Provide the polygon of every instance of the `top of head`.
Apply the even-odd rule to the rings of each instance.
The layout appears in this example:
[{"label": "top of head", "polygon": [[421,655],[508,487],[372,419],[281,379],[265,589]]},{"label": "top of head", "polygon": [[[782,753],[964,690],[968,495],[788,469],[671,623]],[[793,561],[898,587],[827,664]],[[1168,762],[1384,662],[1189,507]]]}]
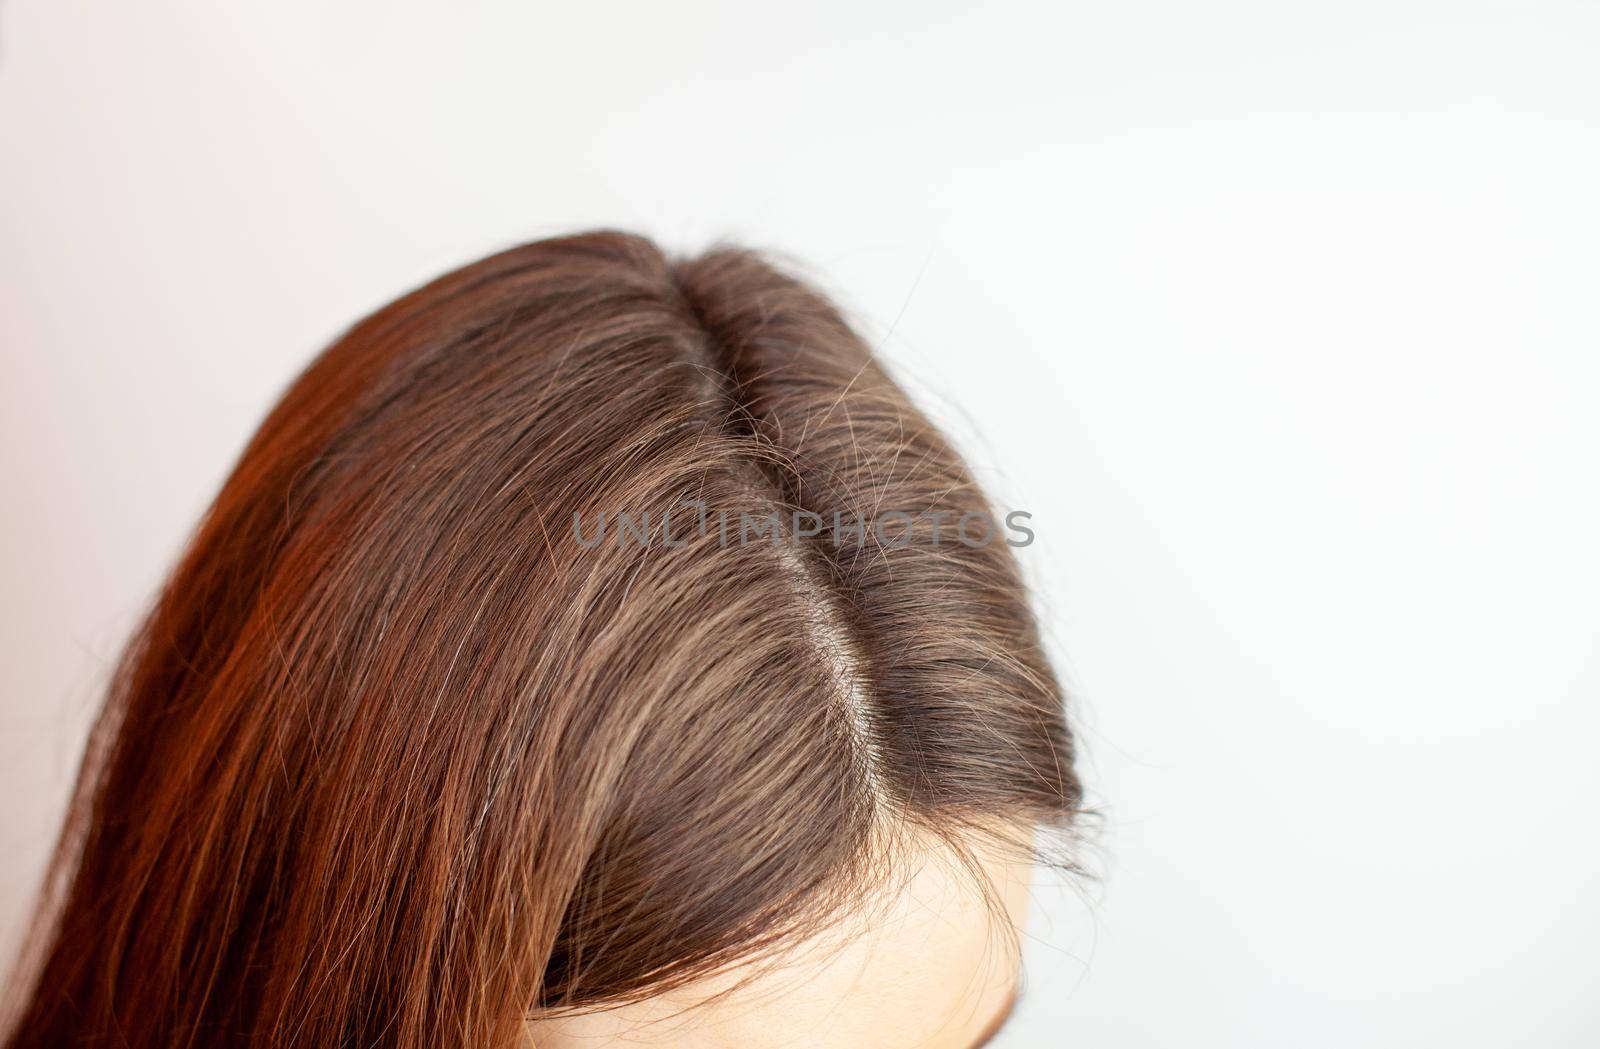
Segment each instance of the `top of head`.
[{"label": "top of head", "polygon": [[[950,838],[1071,819],[1079,798],[1060,700],[1005,542],[939,542],[929,532],[988,506],[961,461],[820,295],[742,250],[675,261],[635,236],[604,232],[528,244],[462,268],[376,312],[335,343],[298,379],[255,436],[163,597],[115,692],[120,727],[94,780],[97,801],[74,892],[119,900],[121,922],[101,961],[175,936],[182,960],[115,978],[114,1000],[164,1002],[199,970],[218,987],[211,997],[172,1007],[174,1023],[276,1032],[282,1044],[332,1045],[375,1030],[403,1045],[443,1045],[441,1031],[498,1045],[507,1011],[627,1000],[769,948],[846,903],[910,831]],[[64,995],[104,975],[57,960]]]}]

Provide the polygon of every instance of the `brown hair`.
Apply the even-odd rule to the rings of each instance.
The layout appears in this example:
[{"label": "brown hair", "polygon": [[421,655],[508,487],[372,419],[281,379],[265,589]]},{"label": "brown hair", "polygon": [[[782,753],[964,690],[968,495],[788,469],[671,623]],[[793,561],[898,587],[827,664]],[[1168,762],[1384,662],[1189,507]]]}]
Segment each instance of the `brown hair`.
[{"label": "brown hair", "polygon": [[[1045,661],[1007,543],[936,542],[937,515],[989,510],[964,465],[823,297],[746,251],[726,249],[676,261],[636,236],[601,232],[526,244],[455,271],[379,310],[337,341],[295,382],[255,435],[124,659],[91,742],[8,1046],[507,1046],[533,1011],[629,1000],[757,954],[847,906],[898,827],[964,840],[995,826],[1068,825],[1080,801],[1058,687]],[[779,541],[727,542],[685,505],[779,522]],[[917,512],[890,543],[872,526],[813,534],[772,510],[870,522],[887,510]],[[591,541],[596,522],[625,513],[638,530],[629,541]]]}]

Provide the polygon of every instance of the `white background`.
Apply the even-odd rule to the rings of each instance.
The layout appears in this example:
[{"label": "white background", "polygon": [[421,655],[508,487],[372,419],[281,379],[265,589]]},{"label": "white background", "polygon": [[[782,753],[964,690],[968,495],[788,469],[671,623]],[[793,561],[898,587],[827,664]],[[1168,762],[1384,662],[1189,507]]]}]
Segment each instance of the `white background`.
[{"label": "white background", "polygon": [[15,942],[110,660],[243,443],[284,382],[327,340],[364,311],[446,268],[516,241],[598,224],[638,228],[681,250],[724,236],[792,253],[821,275],[967,451],[1002,502],[1034,511],[1040,541],[1022,552],[1074,698],[1087,776],[1105,818],[1091,861],[1103,878],[1077,892],[1041,884],[1027,996],[1003,1047],[1570,1047],[1600,1045],[1599,554],[1600,4],[1442,3],[635,4],[10,0],[0,9],[0,528],[0,933]]}]

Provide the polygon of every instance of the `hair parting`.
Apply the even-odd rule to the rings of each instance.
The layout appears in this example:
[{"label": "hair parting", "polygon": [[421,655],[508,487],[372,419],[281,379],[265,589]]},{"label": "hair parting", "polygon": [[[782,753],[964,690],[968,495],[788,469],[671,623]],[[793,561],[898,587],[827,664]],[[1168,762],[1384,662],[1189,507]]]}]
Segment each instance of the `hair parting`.
[{"label": "hair parting", "polygon": [[[905,544],[881,544],[869,529],[820,541],[784,525],[778,542],[728,543],[663,508],[690,503],[757,516],[796,511],[866,519],[889,508],[963,514],[988,508],[965,465],[824,297],[754,254],[729,247],[675,259],[636,235],[600,231],[522,245],[449,273],[363,319],[306,368],[255,433],[121,661],[89,747],[16,996],[6,1046],[426,1048],[516,1045],[528,1016],[638,999],[776,949],[846,912],[916,835],[1027,850],[1034,827],[1069,828],[1081,801],[1061,699],[1007,545],[930,545],[925,521],[912,520]],[[643,542],[583,544],[572,522],[621,513],[654,522]]]}]

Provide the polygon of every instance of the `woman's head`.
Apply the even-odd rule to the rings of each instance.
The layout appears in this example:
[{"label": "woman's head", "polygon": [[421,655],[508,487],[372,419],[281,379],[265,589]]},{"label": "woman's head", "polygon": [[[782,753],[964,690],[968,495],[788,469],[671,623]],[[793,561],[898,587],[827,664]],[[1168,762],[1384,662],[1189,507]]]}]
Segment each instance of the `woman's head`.
[{"label": "woman's head", "polygon": [[[1079,802],[1059,692],[1039,645],[1007,544],[963,464],[822,297],[748,253],[727,250],[675,261],[635,236],[600,232],[522,246],[456,271],[376,312],[328,349],[289,390],[251,442],[124,662],[87,759],[74,822],[63,842],[59,904],[13,1044],[368,1046],[512,1045],[535,1016],[534,1037],[554,1045],[688,1001],[754,1002],[781,973],[845,964],[850,946],[929,891],[998,927],[1014,920],[1016,871],[1037,825],[1065,826]],[[1000,986],[982,962],[970,978]]]}]

